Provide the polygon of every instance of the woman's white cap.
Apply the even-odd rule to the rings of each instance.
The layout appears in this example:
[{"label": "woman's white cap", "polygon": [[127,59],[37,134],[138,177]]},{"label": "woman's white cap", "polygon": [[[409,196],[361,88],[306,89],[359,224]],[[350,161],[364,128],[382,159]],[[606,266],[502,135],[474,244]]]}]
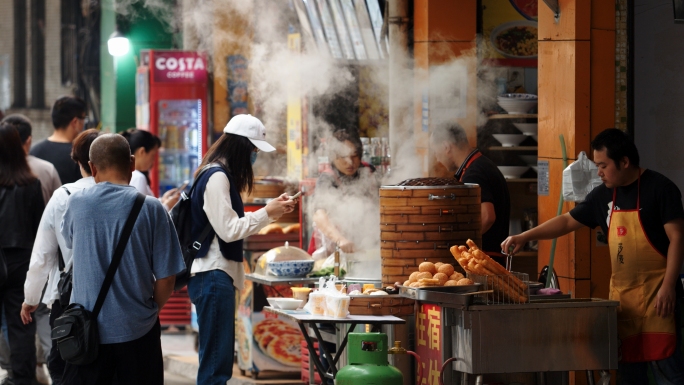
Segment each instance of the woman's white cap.
[{"label": "woman's white cap", "polygon": [[259,150],[266,152],[271,152],[276,149],[266,141],[266,131],[264,125],[259,119],[248,114],[240,114],[233,117],[228,123],[223,130],[223,132],[241,136],[248,138]]}]

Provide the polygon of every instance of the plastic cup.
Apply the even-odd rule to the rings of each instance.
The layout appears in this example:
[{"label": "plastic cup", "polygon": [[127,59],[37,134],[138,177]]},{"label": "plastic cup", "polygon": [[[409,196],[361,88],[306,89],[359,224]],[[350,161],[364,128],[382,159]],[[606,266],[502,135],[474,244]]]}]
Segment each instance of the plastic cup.
[{"label": "plastic cup", "polygon": [[326,309],[327,308],[326,303],[326,297],[325,293],[320,292],[312,292],[309,294],[309,298],[311,313],[313,315],[325,315]]}]

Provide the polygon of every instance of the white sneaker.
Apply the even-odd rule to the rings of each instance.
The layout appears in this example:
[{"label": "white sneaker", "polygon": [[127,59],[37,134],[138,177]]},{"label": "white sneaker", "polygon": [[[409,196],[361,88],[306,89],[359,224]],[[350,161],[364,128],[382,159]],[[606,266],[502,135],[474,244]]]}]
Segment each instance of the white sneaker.
[{"label": "white sneaker", "polygon": [[36,369],[36,379],[38,383],[46,385],[51,385],[52,383],[45,364],[37,364]]}]

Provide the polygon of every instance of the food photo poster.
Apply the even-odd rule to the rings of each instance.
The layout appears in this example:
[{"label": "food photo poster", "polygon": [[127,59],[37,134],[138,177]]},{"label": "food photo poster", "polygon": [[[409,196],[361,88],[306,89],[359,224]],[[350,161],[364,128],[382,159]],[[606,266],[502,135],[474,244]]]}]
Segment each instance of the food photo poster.
[{"label": "food photo poster", "polygon": [[538,39],[538,0],[482,0],[483,34],[483,41],[484,47],[483,58],[485,62],[491,65],[523,67],[537,67]]}]

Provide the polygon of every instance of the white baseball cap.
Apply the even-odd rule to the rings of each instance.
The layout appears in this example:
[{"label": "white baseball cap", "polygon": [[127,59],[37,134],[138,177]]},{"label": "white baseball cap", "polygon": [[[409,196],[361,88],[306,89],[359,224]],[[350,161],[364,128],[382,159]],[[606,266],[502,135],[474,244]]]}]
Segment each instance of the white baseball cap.
[{"label": "white baseball cap", "polygon": [[266,130],[263,124],[259,119],[248,114],[240,114],[233,117],[228,123],[223,130],[223,132],[241,136],[248,138],[259,150],[266,152],[271,152],[276,149],[266,141]]}]

